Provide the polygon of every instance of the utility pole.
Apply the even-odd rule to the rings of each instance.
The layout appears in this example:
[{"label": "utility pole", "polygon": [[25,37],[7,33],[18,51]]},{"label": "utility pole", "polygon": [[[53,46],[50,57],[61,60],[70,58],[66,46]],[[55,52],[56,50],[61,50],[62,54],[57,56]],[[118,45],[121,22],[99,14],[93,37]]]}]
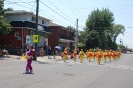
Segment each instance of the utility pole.
[{"label": "utility pole", "polygon": [[[36,29],[35,34],[38,35],[38,14],[39,4],[39,0],[36,0],[36,6],[37,4],[36,9]],[[33,60],[37,61],[37,42],[35,42],[35,51]]]},{"label": "utility pole", "polygon": [[78,39],[78,18],[76,21],[76,31],[75,44],[75,49],[77,49]]}]

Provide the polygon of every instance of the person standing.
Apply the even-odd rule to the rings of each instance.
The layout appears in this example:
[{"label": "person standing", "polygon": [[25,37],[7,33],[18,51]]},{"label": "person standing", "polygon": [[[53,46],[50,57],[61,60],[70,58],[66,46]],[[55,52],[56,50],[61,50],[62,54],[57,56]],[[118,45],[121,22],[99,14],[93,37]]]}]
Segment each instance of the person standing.
[{"label": "person standing", "polygon": [[54,47],[53,54],[53,59],[56,59],[56,57],[55,57],[57,52],[55,48]]},{"label": "person standing", "polygon": [[43,57],[44,55],[44,50],[42,46],[40,49],[40,56]]},{"label": "person standing", "polygon": [[28,50],[26,54],[31,57],[28,59],[27,58],[27,63],[25,73],[29,73],[29,69],[31,74],[33,71],[33,69],[31,65],[33,57],[33,46],[30,46],[29,48],[29,52]]},{"label": "person standing", "polygon": [[47,51],[48,53],[48,59],[52,57],[50,56],[51,54],[51,47],[49,46]]}]

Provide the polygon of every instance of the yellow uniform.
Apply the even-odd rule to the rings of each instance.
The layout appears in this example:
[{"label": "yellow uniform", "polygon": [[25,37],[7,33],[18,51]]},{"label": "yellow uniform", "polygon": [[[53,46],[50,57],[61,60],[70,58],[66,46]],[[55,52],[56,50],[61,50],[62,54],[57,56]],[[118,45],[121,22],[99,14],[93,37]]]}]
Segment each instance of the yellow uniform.
[{"label": "yellow uniform", "polygon": [[67,49],[65,48],[63,54],[62,52],[62,56],[64,61],[65,62],[67,58]]},{"label": "yellow uniform", "polygon": [[104,53],[103,51],[104,62],[106,63],[107,54],[106,49]]},{"label": "yellow uniform", "polygon": [[100,48],[97,53],[97,58],[98,64],[100,64],[102,56],[102,52]]},{"label": "yellow uniform", "polygon": [[96,52],[94,50],[92,53],[93,60],[95,60],[96,56]]},{"label": "yellow uniform", "polygon": [[86,54],[86,58],[88,61],[88,56],[89,50],[87,50]]},{"label": "yellow uniform", "polygon": [[80,62],[82,63],[84,56],[84,52],[82,48],[81,51],[79,53]]},{"label": "yellow uniform", "polygon": [[109,62],[111,62],[111,50],[107,52],[107,57],[108,55]]},{"label": "yellow uniform", "polygon": [[90,49],[87,54],[88,59],[89,63],[92,57],[92,53]]},{"label": "yellow uniform", "polygon": [[77,53],[76,48],[73,53],[74,61],[76,61],[76,55]]}]

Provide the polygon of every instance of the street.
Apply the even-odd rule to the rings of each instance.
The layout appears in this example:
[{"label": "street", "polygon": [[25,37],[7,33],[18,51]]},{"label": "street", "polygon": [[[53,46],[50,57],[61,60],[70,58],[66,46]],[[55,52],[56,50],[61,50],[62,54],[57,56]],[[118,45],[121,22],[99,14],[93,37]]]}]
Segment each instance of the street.
[{"label": "street", "polygon": [[[67,62],[63,62],[63,60],[54,60],[52,59],[48,60],[46,55],[44,58],[40,57],[37,58],[39,58],[38,61],[33,61],[32,64],[34,73],[32,74],[23,74],[25,70],[26,65],[26,61],[24,60],[19,60],[14,57],[14,58],[0,59],[0,88],[133,88],[133,54],[122,54],[121,58],[116,61],[113,61],[105,63],[104,62],[102,59],[101,64],[102,65],[98,65],[96,60],[94,61],[93,59],[90,63],[86,58],[84,58],[83,63],[80,63],[79,59],[76,60],[76,62],[71,59],[65,61]],[[58,56],[57,56],[56,58],[62,58]]]}]

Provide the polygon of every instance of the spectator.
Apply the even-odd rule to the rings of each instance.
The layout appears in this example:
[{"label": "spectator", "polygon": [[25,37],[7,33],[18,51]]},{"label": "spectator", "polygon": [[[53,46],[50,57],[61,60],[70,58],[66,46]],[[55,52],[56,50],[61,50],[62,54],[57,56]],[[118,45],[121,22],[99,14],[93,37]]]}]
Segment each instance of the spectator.
[{"label": "spectator", "polygon": [[50,56],[52,51],[51,52],[51,47],[49,46],[47,51],[48,55],[48,59],[52,57]]},{"label": "spectator", "polygon": [[44,50],[42,46],[40,49],[40,56],[43,57],[44,55]]},{"label": "spectator", "polygon": [[56,59],[55,57],[56,57],[57,50],[54,48],[53,53],[53,59]]}]

